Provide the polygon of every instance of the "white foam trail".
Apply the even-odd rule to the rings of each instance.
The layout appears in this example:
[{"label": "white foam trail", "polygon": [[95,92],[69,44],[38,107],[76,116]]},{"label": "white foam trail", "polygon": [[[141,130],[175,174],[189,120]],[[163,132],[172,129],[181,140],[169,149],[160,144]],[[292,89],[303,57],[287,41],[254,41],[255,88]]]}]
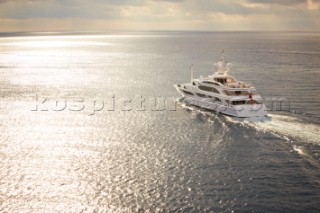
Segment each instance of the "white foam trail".
[{"label": "white foam trail", "polygon": [[[310,122],[303,121],[303,120],[296,116],[287,115],[271,114],[269,113],[268,117],[264,117],[246,118],[247,119],[225,116],[226,120],[231,123],[241,123],[245,125],[252,126],[259,130],[271,132],[289,141],[291,137],[292,138],[297,139],[302,142],[308,142],[320,144],[320,125],[315,124]],[[188,106],[182,103],[182,107],[186,108],[192,111],[201,111],[194,107]],[[214,114],[204,113],[208,116],[212,116]]]},{"label": "white foam trail", "polygon": [[271,121],[271,117],[267,116],[269,117],[255,117],[245,118],[241,118],[226,116],[226,118],[229,122],[234,123],[249,123],[262,122],[266,122]]},{"label": "white foam trail", "polygon": [[[270,132],[288,141],[295,139],[301,142],[307,142],[320,144],[320,125],[309,122],[304,121],[298,117],[287,115],[269,114],[268,117],[260,118],[261,117],[249,118],[243,119],[226,116],[226,120],[231,123],[235,124],[239,123],[253,127],[264,132]],[[296,151],[300,154],[306,155],[301,148],[296,146],[294,149]]]},{"label": "white foam trail", "polygon": [[304,142],[312,142],[320,144],[320,126],[316,124],[312,123],[308,123],[302,120],[297,117],[295,117],[288,115],[280,115],[272,114],[270,115],[272,119],[272,120],[268,122],[262,122],[254,123],[254,126],[259,129],[261,129],[265,131],[274,131],[286,136],[297,139],[301,140]]}]

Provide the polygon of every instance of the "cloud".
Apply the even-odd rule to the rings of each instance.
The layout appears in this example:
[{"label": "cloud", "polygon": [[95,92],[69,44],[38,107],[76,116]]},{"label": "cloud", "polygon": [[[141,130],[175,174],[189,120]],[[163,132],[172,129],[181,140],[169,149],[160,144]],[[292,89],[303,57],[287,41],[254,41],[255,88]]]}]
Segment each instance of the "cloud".
[{"label": "cloud", "polygon": [[262,11],[266,8],[262,7],[258,8],[245,7],[238,3],[241,3],[241,1],[235,1],[215,0],[216,1],[210,0],[198,0],[196,4],[191,7],[194,8],[198,9],[198,12],[207,12],[205,11],[214,12],[218,12],[232,15],[241,14],[243,15],[264,12]]},{"label": "cloud", "polygon": [[306,0],[249,0],[249,2],[253,3],[270,4],[287,5],[289,6],[292,5],[305,4],[306,2]]},{"label": "cloud", "polygon": [[253,3],[268,5],[273,5],[271,4],[277,5],[290,6],[294,6],[303,5],[307,7],[308,9],[313,10],[320,10],[320,0],[248,0],[248,2]]},{"label": "cloud", "polygon": [[222,0],[93,0],[89,1],[85,0],[0,0],[0,21],[1,31],[25,29],[38,30],[105,30],[109,29],[156,30],[312,30],[320,29],[320,15],[318,11],[320,3],[320,0],[228,0],[230,1]]},{"label": "cloud", "polygon": [[40,1],[38,0],[0,0],[0,4],[10,2],[16,2],[14,3],[21,2],[19,3],[27,2]]},{"label": "cloud", "polygon": [[[113,19],[118,17],[118,12],[116,6],[120,4],[124,4],[126,5],[125,1],[110,1],[109,0],[110,4],[103,4],[103,0],[96,0],[89,2],[84,1],[68,0],[48,0],[40,1],[34,0],[32,1],[8,0],[5,4],[1,6],[0,11],[0,18],[22,19],[37,18],[84,18],[88,19],[97,18]],[[130,5],[131,4],[136,1],[131,1]]]},{"label": "cloud", "polygon": [[151,1],[160,2],[165,2],[178,3],[186,2],[186,0],[153,0]]},{"label": "cloud", "polygon": [[308,9],[313,10],[320,10],[320,0],[316,1],[317,0],[307,0],[307,3]]}]

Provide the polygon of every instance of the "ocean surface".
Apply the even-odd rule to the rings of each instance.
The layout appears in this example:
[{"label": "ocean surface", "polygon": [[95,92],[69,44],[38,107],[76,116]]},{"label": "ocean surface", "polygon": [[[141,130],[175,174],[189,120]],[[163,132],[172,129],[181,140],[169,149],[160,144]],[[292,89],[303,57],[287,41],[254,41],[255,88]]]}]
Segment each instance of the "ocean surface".
[{"label": "ocean surface", "polygon": [[[320,33],[312,32],[165,32],[91,33],[49,33],[0,33],[0,212],[320,212]],[[176,101],[179,97],[172,84],[190,82],[189,66],[193,64],[196,76],[213,74],[213,64],[219,59],[222,50],[235,68],[230,74],[240,80],[254,84],[260,94],[265,98],[271,121],[257,122],[236,119],[190,107]]]}]

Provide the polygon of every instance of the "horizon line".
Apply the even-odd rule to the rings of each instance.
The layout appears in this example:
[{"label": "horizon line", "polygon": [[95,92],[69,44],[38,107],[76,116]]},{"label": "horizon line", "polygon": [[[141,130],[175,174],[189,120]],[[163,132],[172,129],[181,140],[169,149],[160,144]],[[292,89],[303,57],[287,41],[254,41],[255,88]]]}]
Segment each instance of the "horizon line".
[{"label": "horizon line", "polygon": [[105,30],[101,31],[93,30],[52,30],[48,31],[0,31],[0,37],[6,36],[14,36],[14,34],[19,35],[31,36],[32,35],[38,36],[39,35],[46,36],[46,35],[50,36],[55,35],[73,35],[77,34],[78,35],[85,34],[94,35],[94,34],[98,35],[120,33],[122,34],[135,33],[135,34],[140,33],[320,33],[320,31],[318,30],[217,30],[213,31],[207,30]]}]

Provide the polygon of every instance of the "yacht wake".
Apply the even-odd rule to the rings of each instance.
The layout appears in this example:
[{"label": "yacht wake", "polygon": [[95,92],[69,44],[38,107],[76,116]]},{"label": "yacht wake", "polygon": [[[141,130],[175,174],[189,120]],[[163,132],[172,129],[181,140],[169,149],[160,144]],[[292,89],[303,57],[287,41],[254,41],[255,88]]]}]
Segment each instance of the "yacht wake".
[{"label": "yacht wake", "polygon": [[[301,115],[293,114],[289,113],[285,114],[280,114],[271,113],[266,117],[239,118],[227,116],[220,115],[225,117],[225,121],[230,124],[238,124],[247,125],[252,127],[259,131],[270,132],[286,140],[291,141],[296,141],[312,143],[320,144],[320,125],[312,121],[307,120],[301,117]],[[210,117],[217,117],[217,113],[209,111],[204,110],[198,107],[188,105],[182,102],[179,103],[181,107],[194,112],[197,112]]]},{"label": "yacht wake", "polygon": [[258,130],[267,131],[275,133],[280,135],[284,138],[297,141],[315,143],[320,144],[320,125],[313,122],[308,121],[298,117],[298,116],[287,114],[289,115],[273,114],[269,114],[271,119],[266,122],[248,122],[248,125],[254,126]]}]

